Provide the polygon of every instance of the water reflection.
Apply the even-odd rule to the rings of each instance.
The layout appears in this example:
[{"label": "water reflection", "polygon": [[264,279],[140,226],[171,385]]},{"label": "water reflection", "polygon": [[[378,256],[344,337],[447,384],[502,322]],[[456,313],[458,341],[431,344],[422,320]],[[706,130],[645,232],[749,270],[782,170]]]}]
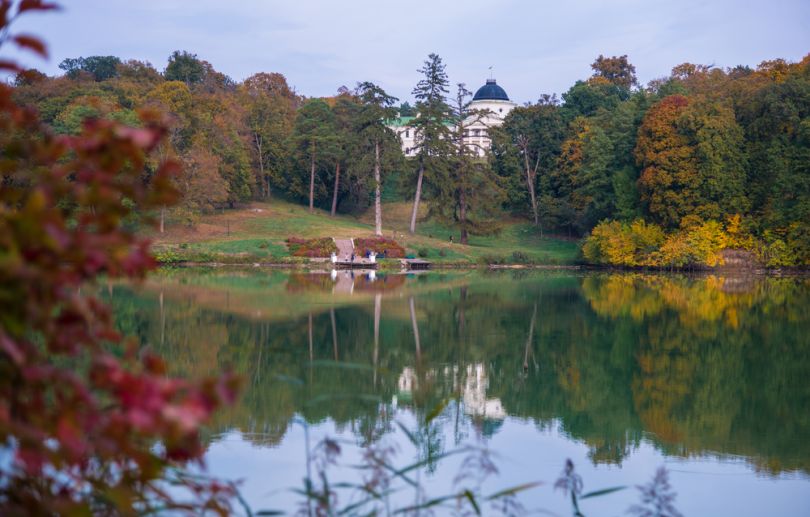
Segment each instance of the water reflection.
[{"label": "water reflection", "polygon": [[[214,433],[238,428],[257,445],[279,444],[296,414],[313,423],[331,421],[367,444],[389,431],[391,414],[404,408],[420,418],[443,400],[453,401],[443,425],[456,426],[455,435],[473,432],[493,437],[508,416],[531,422],[539,429],[557,426],[566,437],[587,444],[589,457],[596,464],[622,465],[645,442],[669,457],[741,457],[762,473],[810,472],[810,312],[810,286],[805,278],[741,278],[551,273],[484,274],[467,272],[423,275],[327,273],[173,271],[154,276],[139,290],[117,285],[111,296],[120,329],[163,353],[175,375],[210,375],[226,364],[243,375],[248,384],[241,403],[218,416]],[[359,366],[353,369],[335,368],[334,361]]]}]

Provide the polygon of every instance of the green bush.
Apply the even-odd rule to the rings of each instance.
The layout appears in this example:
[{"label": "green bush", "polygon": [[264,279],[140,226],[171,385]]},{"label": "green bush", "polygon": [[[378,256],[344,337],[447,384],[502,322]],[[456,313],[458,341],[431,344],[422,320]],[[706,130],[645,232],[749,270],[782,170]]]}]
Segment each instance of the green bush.
[{"label": "green bush", "polygon": [[183,257],[172,249],[164,249],[155,252],[154,257],[157,262],[162,265],[170,265],[179,263],[184,261]]}]

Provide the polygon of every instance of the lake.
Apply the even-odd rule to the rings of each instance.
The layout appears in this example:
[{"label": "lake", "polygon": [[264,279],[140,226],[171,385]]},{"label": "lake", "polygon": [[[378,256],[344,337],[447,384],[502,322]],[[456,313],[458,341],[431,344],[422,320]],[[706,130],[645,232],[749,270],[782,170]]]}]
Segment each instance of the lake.
[{"label": "lake", "polygon": [[[422,462],[407,474],[425,489],[422,501],[480,482],[484,494],[528,482],[545,482],[518,495],[524,508],[571,515],[570,500],[552,487],[570,458],[588,491],[621,485],[629,488],[580,502],[584,515],[620,515],[640,499],[636,486],[648,483],[661,465],[668,469],[678,508],[684,515],[810,515],[810,278],[800,277],[647,275],[567,271],[431,272],[422,275],[295,272],[258,269],[181,269],[156,272],[141,285],[110,284],[100,294],[112,303],[118,327],[165,357],[172,374],[193,377],[213,374],[227,367],[245,379],[241,402],[221,412],[204,435],[209,473],[229,479],[242,479],[241,493],[254,509],[296,510],[302,498],[290,489],[303,487],[309,449],[314,470],[328,459],[317,445],[324,437],[334,438],[342,453],[328,469],[329,481],[358,481],[370,472],[351,469],[371,446],[399,468]],[[390,496],[391,504],[406,505],[418,496],[405,482],[407,488]],[[343,491],[338,502],[344,506],[359,497]],[[464,446],[466,452],[443,456]]]}]

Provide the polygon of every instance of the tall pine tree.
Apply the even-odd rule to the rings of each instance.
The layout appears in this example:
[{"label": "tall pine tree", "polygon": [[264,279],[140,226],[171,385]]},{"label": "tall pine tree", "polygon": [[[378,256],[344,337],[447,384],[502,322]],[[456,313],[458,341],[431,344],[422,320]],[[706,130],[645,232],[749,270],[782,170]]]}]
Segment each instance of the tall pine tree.
[{"label": "tall pine tree", "polygon": [[449,158],[452,154],[452,133],[448,124],[453,114],[446,98],[449,83],[444,64],[438,55],[431,53],[419,71],[423,76],[412,92],[416,100],[416,117],[411,123],[415,133],[417,173],[414,199],[409,229],[411,233],[415,233],[417,216],[425,179],[435,187],[444,182]]},{"label": "tall pine tree", "polygon": [[387,94],[383,89],[371,82],[364,82],[359,84],[356,90],[356,95],[360,99],[361,105],[356,118],[357,124],[356,129],[361,145],[367,150],[373,153],[373,172],[375,219],[375,235],[382,236],[381,196],[382,172],[383,152],[402,152],[393,131],[385,123],[396,116],[396,109],[394,105],[398,99]]}]

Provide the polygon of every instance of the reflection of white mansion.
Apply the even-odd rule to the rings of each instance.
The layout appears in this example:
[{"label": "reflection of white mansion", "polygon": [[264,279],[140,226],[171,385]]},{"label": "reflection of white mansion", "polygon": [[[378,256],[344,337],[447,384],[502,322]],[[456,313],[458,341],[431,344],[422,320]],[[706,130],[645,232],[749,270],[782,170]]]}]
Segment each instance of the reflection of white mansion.
[{"label": "reflection of white mansion", "polygon": [[[488,79],[485,84],[477,90],[469,107],[471,109],[489,113],[485,116],[471,116],[465,122],[465,129],[464,140],[466,145],[475,151],[479,156],[483,156],[492,144],[488,134],[490,128],[500,126],[506,116],[517,104],[510,100],[503,88],[497,85],[495,79]],[[410,124],[416,117],[400,117],[390,123],[389,127],[397,133],[401,140],[403,153],[407,156],[414,156],[417,139],[414,129]]]},{"label": "reflection of white mansion", "polygon": [[[440,370],[428,370],[424,377],[429,380],[440,378],[451,381],[453,391],[461,390],[464,412],[469,415],[495,420],[502,420],[506,417],[506,413],[499,398],[487,398],[487,391],[489,383],[485,367],[482,363],[476,363],[465,366],[461,380],[459,378],[461,373],[457,365],[447,366]],[[418,388],[418,380],[415,370],[410,367],[405,367],[398,379],[398,390],[401,395],[409,395]],[[459,386],[460,380],[464,385]]]}]

